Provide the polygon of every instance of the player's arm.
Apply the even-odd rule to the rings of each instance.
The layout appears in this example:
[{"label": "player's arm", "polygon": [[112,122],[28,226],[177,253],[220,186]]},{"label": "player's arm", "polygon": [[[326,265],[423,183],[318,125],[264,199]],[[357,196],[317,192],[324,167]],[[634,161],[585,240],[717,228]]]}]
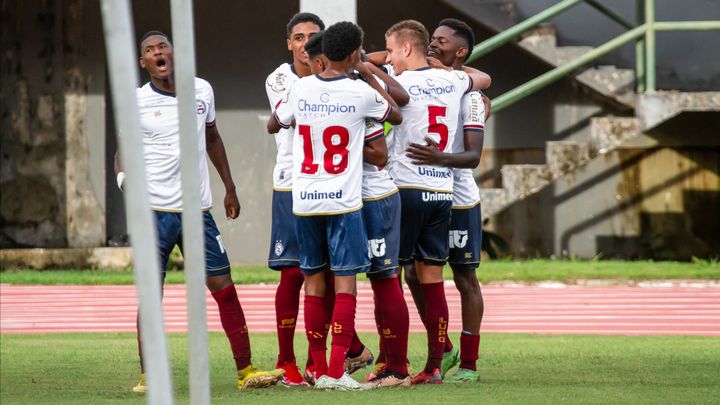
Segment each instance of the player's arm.
[{"label": "player's arm", "polygon": [[491,83],[491,77],[486,73],[474,68],[467,66],[463,66],[462,71],[466,73],[472,80],[472,88],[467,91],[476,90],[484,90],[490,87]]},{"label": "player's arm", "polygon": [[399,107],[404,106],[408,103],[410,99],[408,94],[405,90],[396,80],[381,69],[371,63],[365,64],[370,72],[380,78],[387,86],[387,92]]},{"label": "player's arm", "polygon": [[376,166],[383,167],[387,164],[388,160],[388,154],[387,145],[383,136],[377,139],[372,141],[365,144],[363,151],[363,159],[365,163],[371,164]]},{"label": "player's arm", "polygon": [[280,131],[282,128],[276,119],[274,114],[271,114],[267,124],[267,132],[270,134],[274,134]]},{"label": "player's arm", "polygon": [[367,54],[365,54],[366,60],[366,61],[371,63],[376,66],[381,66],[385,64],[387,56],[387,51],[376,51],[378,52],[374,52]]},{"label": "player's arm", "polygon": [[436,142],[431,137],[426,137],[426,145],[411,143],[408,147],[406,155],[412,159],[412,163],[419,165],[431,165],[455,168],[475,168],[479,164],[483,148],[484,134],[483,130],[470,130],[466,129],[464,132],[464,139],[465,151],[458,153],[445,153],[440,151]]},{"label": "player's arm", "polygon": [[236,189],[232,177],[224,145],[216,125],[214,124],[205,128],[207,153],[218,173],[225,187],[226,192],[224,200],[224,205],[227,218],[234,219],[238,217],[241,207],[236,193]]},{"label": "player's arm", "polygon": [[355,67],[358,72],[368,84],[382,96],[390,105],[390,110],[385,120],[394,125],[398,125],[402,123],[402,115],[397,104],[394,100],[377,81],[374,76],[370,71],[368,66],[363,62],[359,62]]},{"label": "player's arm", "polygon": [[483,93],[481,93],[481,96],[484,107],[484,121],[487,121],[489,118],[491,110],[491,100]]},{"label": "player's arm", "polygon": [[363,151],[363,161],[366,163],[381,167],[384,167],[388,161],[388,154],[387,145],[384,132],[384,126],[372,120],[366,120],[366,132]]}]

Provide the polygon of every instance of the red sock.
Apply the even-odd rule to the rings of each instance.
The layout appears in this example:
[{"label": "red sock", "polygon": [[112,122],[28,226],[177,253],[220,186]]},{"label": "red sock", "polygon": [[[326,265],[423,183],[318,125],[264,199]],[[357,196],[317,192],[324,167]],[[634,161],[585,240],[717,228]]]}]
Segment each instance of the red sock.
[{"label": "red sock", "polygon": [[465,369],[476,370],[476,362],[479,356],[480,334],[467,334],[463,332],[460,337],[460,354],[461,362],[459,367]]},{"label": "red sock", "polygon": [[329,271],[325,271],[325,278],[326,290],[323,303],[323,307],[325,312],[326,320],[326,325],[325,330],[329,332],[330,325],[332,321],[335,303],[335,298],[334,275]]},{"label": "red sock", "polygon": [[217,302],[221,324],[228,338],[236,365],[237,370],[241,370],[251,364],[251,352],[247,326],[242,308],[238,299],[237,293],[234,285],[231,285],[211,295]]},{"label": "red sock", "polygon": [[375,361],[376,364],[381,363],[386,363],[385,350],[383,346],[382,331],[382,312],[380,308],[381,303],[378,298],[378,294],[375,291],[375,287],[371,278],[371,284],[374,292],[373,296],[374,306],[374,312],[376,327],[378,333],[379,341],[379,351]]},{"label": "red sock", "polygon": [[383,279],[372,279],[371,284],[375,297],[377,297],[376,304],[380,304],[379,307],[381,314],[382,323],[381,328],[381,345],[384,349],[384,352],[387,359],[387,369],[407,376],[407,359],[409,324],[409,314],[407,304],[397,282],[392,278],[385,278]]},{"label": "red sock", "polygon": [[344,370],[344,361],[354,333],[356,305],[356,298],[353,294],[339,293],[336,296],[332,322],[332,335],[331,352],[328,370],[328,376],[336,379],[342,377]]},{"label": "red sock", "polygon": [[350,345],[348,349],[348,358],[352,358],[360,356],[364,350],[365,347],[356,332],[354,332],[352,338]]},{"label": "red sock", "polygon": [[317,377],[327,374],[326,345],[325,316],[323,305],[323,297],[305,295],[304,304],[304,315],[306,334],[308,340],[309,350],[314,364]]},{"label": "red sock", "polygon": [[428,345],[428,359],[425,368],[425,372],[432,373],[435,368],[440,368],[444,347],[447,340],[448,312],[448,308],[444,290],[444,285],[442,281],[437,283],[421,284],[425,300],[425,318],[427,331]]},{"label": "red sock", "polygon": [[294,345],[294,336],[299,308],[299,298],[304,279],[299,267],[285,267],[280,271],[281,275],[280,282],[277,288],[275,296],[275,311],[276,315],[278,344],[279,347],[278,364],[282,364],[286,362],[295,362]]},{"label": "red sock", "polygon": [[453,348],[454,347],[448,335],[444,346],[444,351],[445,353],[450,352]]}]

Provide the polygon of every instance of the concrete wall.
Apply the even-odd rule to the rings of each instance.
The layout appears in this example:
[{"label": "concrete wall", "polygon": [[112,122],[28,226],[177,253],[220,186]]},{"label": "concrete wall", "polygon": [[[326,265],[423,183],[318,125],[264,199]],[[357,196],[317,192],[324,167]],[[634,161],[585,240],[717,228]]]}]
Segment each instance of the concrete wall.
[{"label": "concrete wall", "polygon": [[96,2],[79,0],[60,2],[24,2],[8,0],[2,2],[2,155],[0,162],[1,216],[0,247],[44,246],[49,247],[86,247],[103,245],[105,238],[103,155],[89,152],[104,150],[104,120],[103,109],[104,73],[103,54],[97,50],[98,35],[87,35],[99,27]]}]

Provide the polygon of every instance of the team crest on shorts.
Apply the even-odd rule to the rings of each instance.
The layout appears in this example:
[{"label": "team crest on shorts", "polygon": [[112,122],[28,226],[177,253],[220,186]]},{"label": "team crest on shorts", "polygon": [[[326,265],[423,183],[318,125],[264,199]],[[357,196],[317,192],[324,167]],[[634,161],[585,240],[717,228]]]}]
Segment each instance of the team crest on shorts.
[{"label": "team crest on shorts", "polygon": [[284,250],[284,246],[282,242],[278,240],[279,241],[276,241],[274,248],[274,252],[276,256],[280,256],[283,252]]}]

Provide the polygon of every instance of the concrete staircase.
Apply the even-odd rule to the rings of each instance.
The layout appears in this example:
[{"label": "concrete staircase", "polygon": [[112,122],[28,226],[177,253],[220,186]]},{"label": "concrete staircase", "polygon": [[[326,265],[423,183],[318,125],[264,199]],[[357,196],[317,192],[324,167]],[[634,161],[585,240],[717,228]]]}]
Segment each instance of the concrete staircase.
[{"label": "concrete staircase", "polygon": [[720,92],[685,93],[672,91],[639,94],[635,117],[620,117],[610,116],[590,119],[590,139],[585,143],[565,141],[556,141],[546,142],[546,164],[520,164],[504,165],[501,170],[503,188],[494,189],[481,189],[481,199],[483,203],[483,217],[488,218],[508,207],[515,202],[523,199],[541,190],[559,178],[570,175],[579,168],[584,166],[593,159],[613,151],[625,143],[654,128],[666,121],[684,112],[705,111],[720,111]]},{"label": "concrete staircase", "polygon": [[[585,69],[580,71],[574,75],[575,80],[591,92],[621,111],[631,111],[635,105],[635,94],[634,90],[635,74],[632,69],[621,69],[614,66],[598,66]],[[524,33],[522,38],[514,44],[529,53],[529,55],[545,63],[552,68],[560,66],[583,55],[594,48],[587,46],[558,46],[555,27],[550,24],[542,24],[537,27]],[[520,21],[515,4],[511,1],[489,0],[440,0],[444,3],[461,12],[492,31],[500,32],[514,25]]]},{"label": "concrete staircase", "polygon": [[[590,119],[590,138],[586,142],[560,141],[546,142],[546,164],[508,164],[501,168],[502,188],[492,189],[481,189],[483,219],[493,216],[513,204],[543,189],[559,178],[569,176],[592,160],[616,149],[626,142],[631,140],[684,112],[699,111],[720,111],[720,92],[685,93],[673,91],[662,91],[644,94],[634,93],[635,74],[633,69],[621,69],[614,66],[598,66],[579,71],[573,76],[577,82],[623,114],[634,114],[634,116],[610,116]],[[547,23],[525,33],[515,44],[531,56],[544,62],[553,68],[580,57],[594,48],[584,46],[558,46],[555,28]],[[502,0],[440,0],[446,4],[471,18],[492,31],[500,32],[521,21],[515,2]]]}]

